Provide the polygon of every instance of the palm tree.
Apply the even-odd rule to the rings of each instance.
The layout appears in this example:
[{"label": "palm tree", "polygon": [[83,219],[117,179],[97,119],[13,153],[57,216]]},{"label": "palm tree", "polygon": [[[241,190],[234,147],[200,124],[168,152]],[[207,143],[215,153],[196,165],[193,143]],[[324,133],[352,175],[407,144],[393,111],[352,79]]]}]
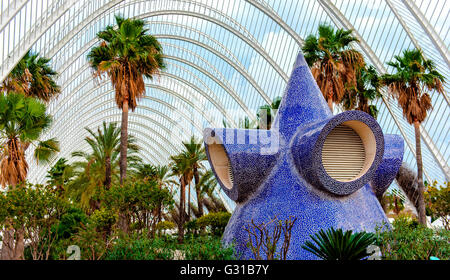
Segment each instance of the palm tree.
[{"label": "palm tree", "polygon": [[[105,179],[103,184],[107,190],[111,185],[111,158],[113,157],[113,153],[118,153],[119,151],[120,140],[119,136],[122,131],[118,128],[117,128],[115,123],[109,123],[107,127],[106,121],[102,123],[103,132],[99,127],[96,134],[88,128],[85,128],[91,136],[84,139],[90,146],[96,159],[101,162],[104,162],[105,172]],[[132,144],[132,145],[128,147],[134,149],[137,151],[139,149]]]},{"label": "palm tree", "polygon": [[97,36],[101,41],[100,45],[93,48],[88,55],[88,60],[94,72],[94,77],[101,77],[105,75],[109,77],[115,90],[115,100],[117,105],[122,111],[121,136],[120,165],[120,182],[122,185],[126,178],[127,162],[128,116],[129,107],[133,112],[137,106],[137,100],[141,98],[145,95],[145,86],[144,77],[151,79],[161,71],[165,66],[163,61],[162,48],[160,44],[155,37],[147,34],[147,29],[144,28],[144,21],[136,19],[125,19],[119,16],[115,16],[117,27],[107,26],[105,30],[98,33]]},{"label": "palm tree", "polygon": [[156,168],[154,165],[148,164],[144,164],[144,163],[138,166],[137,167],[137,171],[135,175],[136,178],[142,180],[152,180],[155,178],[156,174]]},{"label": "palm tree", "polygon": [[[184,149],[184,153],[186,158],[190,163],[192,176],[194,180],[197,197],[199,197],[200,188],[198,186],[200,178],[199,175],[199,169],[203,167],[202,162],[206,160],[206,156],[205,149],[202,142],[198,140],[192,135],[188,142],[183,142]],[[188,195],[189,203],[190,205],[190,186],[192,179],[187,181],[189,188]],[[203,214],[203,208],[200,201],[198,205],[198,211]],[[190,217],[190,208],[189,208],[188,216]]]},{"label": "palm tree", "polygon": [[55,81],[57,74],[57,72],[52,69],[49,63],[50,59],[43,57],[39,57],[39,54],[28,51],[11,72],[0,86],[1,91],[21,93],[27,96],[34,97],[46,103],[47,103],[60,94],[61,90]]},{"label": "palm tree", "polygon": [[209,194],[212,193],[217,185],[217,181],[211,169],[205,171],[200,173],[200,177],[198,183],[196,184],[197,198],[197,204],[198,202],[197,208],[198,214],[199,216],[203,216],[203,202],[205,194]]},{"label": "palm tree", "polygon": [[257,112],[257,117],[259,121],[259,123],[257,127],[259,129],[265,129],[270,130],[272,123],[272,122],[281,103],[282,98],[279,96],[275,98],[274,98],[271,104],[267,104],[259,107],[258,114]]},{"label": "palm tree", "polygon": [[28,169],[28,164],[25,157],[25,152],[30,145],[35,145],[34,157],[38,163],[46,163],[50,161],[56,152],[59,152],[59,142],[54,138],[43,141],[39,141],[40,136],[49,128],[52,122],[52,117],[46,113],[46,106],[34,98],[15,93],[10,93],[6,95],[0,95],[0,141],[2,149],[0,156],[0,183],[3,187],[10,186],[15,186],[24,183],[27,177]]},{"label": "palm tree", "polygon": [[182,244],[184,237],[184,224],[186,220],[185,214],[186,192],[186,186],[188,181],[192,180],[191,166],[190,162],[185,155],[184,153],[170,157],[171,161],[172,161],[170,165],[172,172],[172,176],[178,177],[180,184],[179,212],[179,216],[177,220],[178,228],[178,242]]},{"label": "palm tree", "polygon": [[306,38],[304,46],[302,48],[305,58],[318,85],[328,103],[329,108],[333,111],[333,102],[339,104],[343,99],[346,87],[356,87],[356,74],[359,68],[364,67],[364,60],[362,54],[350,47],[350,43],[355,42],[359,42],[357,38],[351,35],[352,31],[350,30],[339,29],[335,31],[334,28],[326,24],[320,24],[318,28],[318,37],[311,34]]},{"label": "palm tree", "polygon": [[[85,138],[91,149],[91,152],[79,151],[72,152],[72,157],[79,157],[84,159],[73,163],[75,178],[68,185],[68,189],[69,195],[76,201],[80,202],[85,207],[98,208],[91,199],[99,186],[103,186],[107,191],[111,186],[114,177],[117,177],[119,164],[120,146],[120,130],[115,123],[111,123],[107,124],[103,122],[102,126],[97,129],[97,133],[88,128],[84,128],[91,134]],[[130,164],[140,163],[140,159],[137,155],[139,148],[136,144],[136,139],[130,134],[127,141],[128,149],[128,157],[127,159]]]},{"label": "palm tree", "polygon": [[423,181],[423,169],[420,138],[420,124],[426,119],[428,111],[432,109],[432,101],[427,91],[435,90],[440,93],[444,92],[443,85],[445,79],[436,69],[434,62],[423,57],[422,50],[414,49],[412,50],[404,50],[402,56],[395,56],[395,61],[390,61],[387,64],[395,69],[395,74],[384,74],[381,79],[383,84],[387,86],[392,97],[396,99],[399,105],[403,110],[403,114],[409,124],[413,125],[415,130],[416,154],[417,168],[418,172],[417,176],[419,191],[418,205],[419,223],[426,225],[426,221],[425,204],[423,194],[425,187]]},{"label": "palm tree", "polygon": [[53,187],[56,187],[56,191],[60,196],[64,194],[65,190],[64,186],[68,183],[73,175],[73,170],[71,166],[72,165],[67,164],[67,159],[63,158],[60,158],[50,169],[47,173],[48,173],[46,177],[49,179],[48,184]]},{"label": "palm tree", "polygon": [[[254,120],[250,120],[248,116],[243,117],[245,118],[239,118],[238,123],[238,128],[251,129],[256,129],[257,127],[257,122]],[[233,127],[224,119],[223,118],[222,123],[224,128],[231,127]]]},{"label": "palm tree", "polygon": [[[169,167],[165,165],[159,165],[155,167],[155,171],[154,180],[156,181],[157,185],[160,190],[169,186],[169,185],[174,183],[174,180],[170,178],[172,177],[170,171]],[[161,203],[158,203],[157,216],[157,221],[155,225],[161,221],[162,220],[162,216]]]},{"label": "palm tree", "polygon": [[345,94],[342,101],[342,104],[345,110],[350,110],[354,109],[366,112],[373,117],[376,118],[378,114],[378,110],[375,105],[368,104],[369,102],[378,98],[381,97],[380,86],[381,88],[380,78],[375,68],[371,65],[368,67],[362,67],[357,71],[357,75],[356,86],[346,88]]},{"label": "palm tree", "polygon": [[[43,132],[51,125],[52,117],[46,114],[46,106],[34,98],[28,97],[21,94],[11,92],[5,95],[0,94],[0,141],[1,145],[0,158],[0,184],[4,187],[8,186],[11,188],[18,186],[24,186],[28,172],[28,164],[25,156],[25,152],[30,145],[35,145],[34,157],[38,163],[48,163],[59,149],[59,144],[57,140],[53,139],[42,141],[38,141]],[[24,247],[24,228],[6,229],[3,232],[3,244],[15,244],[13,246],[3,247],[1,257],[3,259],[23,259]]]}]

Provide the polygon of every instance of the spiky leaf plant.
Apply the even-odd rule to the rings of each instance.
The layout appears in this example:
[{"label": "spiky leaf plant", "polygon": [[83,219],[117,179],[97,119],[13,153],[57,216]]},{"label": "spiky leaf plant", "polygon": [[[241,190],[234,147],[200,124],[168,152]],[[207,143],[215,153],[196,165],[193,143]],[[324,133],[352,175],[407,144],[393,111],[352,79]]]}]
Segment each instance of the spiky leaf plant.
[{"label": "spiky leaf plant", "polygon": [[367,247],[375,242],[376,238],[374,234],[365,232],[354,233],[350,230],[345,232],[341,229],[329,228],[327,231],[321,230],[317,233],[310,236],[314,243],[310,241],[306,241],[302,248],[312,253],[321,259],[326,260],[360,260],[370,255],[367,251]]}]

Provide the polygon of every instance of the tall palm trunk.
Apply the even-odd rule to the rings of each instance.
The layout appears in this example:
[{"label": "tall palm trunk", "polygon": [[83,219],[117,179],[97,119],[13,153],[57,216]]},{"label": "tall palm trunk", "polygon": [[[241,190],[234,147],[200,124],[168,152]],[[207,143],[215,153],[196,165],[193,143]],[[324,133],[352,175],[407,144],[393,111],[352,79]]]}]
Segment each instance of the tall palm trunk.
[{"label": "tall palm trunk", "polygon": [[128,105],[128,101],[126,98],[123,103],[122,110],[121,132],[120,161],[120,183],[122,186],[126,178],[127,164],[127,157],[128,135],[128,113],[129,109]]},{"label": "tall palm trunk", "polygon": [[184,176],[181,176],[180,181],[180,201],[179,214],[178,233],[178,242],[182,244],[184,237],[184,232],[185,212],[185,181]]},{"label": "tall palm trunk", "polygon": [[22,228],[17,230],[13,229],[5,229],[2,233],[3,237],[1,254],[0,256],[0,260],[24,260],[24,229]]},{"label": "tall palm trunk", "polygon": [[201,190],[198,185],[199,183],[199,176],[198,167],[196,166],[194,166],[194,171],[193,169],[194,175],[195,187],[198,206],[198,210],[199,216],[203,216],[203,206],[201,196]]},{"label": "tall palm trunk", "polygon": [[[126,178],[127,160],[128,133],[128,101],[125,97],[122,108],[121,136],[120,157],[120,183],[122,187]],[[128,233],[128,221],[125,213],[119,212],[119,219],[118,223],[120,228],[124,233]]]},{"label": "tall palm trunk", "polygon": [[425,185],[424,187],[423,178],[423,168],[421,148],[420,129],[420,123],[416,120],[414,123],[415,133],[416,149],[417,171],[417,181],[419,190],[418,195],[418,209],[419,223],[427,226],[426,215],[424,197]]},{"label": "tall palm trunk", "polygon": [[109,190],[111,185],[111,158],[108,154],[105,159],[105,178],[104,185],[107,190]]},{"label": "tall palm trunk", "polygon": [[191,183],[189,183],[188,186],[188,205],[187,203],[188,209],[188,214],[187,221],[189,221],[191,217],[191,206],[190,208],[191,200]]}]

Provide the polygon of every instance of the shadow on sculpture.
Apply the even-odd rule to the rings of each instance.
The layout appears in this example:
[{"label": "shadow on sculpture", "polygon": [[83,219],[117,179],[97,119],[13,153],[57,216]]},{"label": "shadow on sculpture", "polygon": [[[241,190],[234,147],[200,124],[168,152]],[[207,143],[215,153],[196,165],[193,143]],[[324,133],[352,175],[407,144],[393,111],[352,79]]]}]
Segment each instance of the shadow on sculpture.
[{"label": "shadow on sculpture", "polygon": [[404,146],[402,138],[396,135],[384,135],[377,121],[363,111],[348,111],[334,116],[327,105],[301,53],[297,58],[278,113],[270,130],[253,130],[218,128],[204,130],[205,147],[209,161],[222,189],[237,205],[224,233],[223,242],[227,244],[234,242],[238,254],[244,259],[251,258],[252,252],[246,245],[248,237],[245,227],[252,221],[257,224],[265,223],[275,216],[282,220],[294,217],[298,220],[292,229],[291,243],[287,254],[287,259],[317,259],[301,247],[311,234],[330,227],[339,228],[346,230],[374,232],[376,227],[388,221],[376,197],[383,194],[394,179],[402,162]]}]

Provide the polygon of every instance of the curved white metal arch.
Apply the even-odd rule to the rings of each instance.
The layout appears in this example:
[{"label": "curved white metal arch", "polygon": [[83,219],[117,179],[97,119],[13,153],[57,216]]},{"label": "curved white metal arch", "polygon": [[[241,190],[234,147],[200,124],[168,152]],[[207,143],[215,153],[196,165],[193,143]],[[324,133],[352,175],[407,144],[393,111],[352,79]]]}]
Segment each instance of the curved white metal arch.
[{"label": "curved white metal arch", "polygon": [[[162,35],[155,34],[154,36],[158,38],[162,38],[179,40],[188,42],[196,45],[206,49],[222,59],[229,65],[241,74],[269,105],[272,101],[252,77],[239,65],[235,63],[225,56],[214,49],[207,45],[192,39],[181,36],[168,35],[160,34]],[[58,70],[58,73],[64,73],[70,65],[91,47],[99,40],[94,39],[89,42],[85,44],[84,48],[83,48],[76,53],[68,63],[64,63],[64,68]],[[223,86],[222,87],[223,83],[219,83],[224,90],[228,91],[248,115],[248,116],[254,120],[256,119],[239,97],[234,91],[229,91],[229,87]],[[195,68],[205,74],[211,77],[210,73],[207,72],[202,69],[196,66]],[[282,77],[287,82],[288,77],[285,73]],[[183,63],[188,60],[179,59],[177,60]],[[183,49],[183,51],[189,51],[177,46],[178,49]],[[189,65],[192,67],[196,64],[190,63]],[[176,58],[173,56],[167,56],[165,57]],[[217,82],[217,78],[213,78],[214,81]],[[170,44],[166,44],[169,45],[174,45]],[[74,80],[76,77],[73,77]]]},{"label": "curved white metal arch", "polygon": [[[80,136],[80,141],[82,142],[81,147],[78,142],[74,144],[69,144],[69,148],[71,149],[75,148],[75,146],[82,148],[77,150],[84,150],[83,148],[85,147],[89,148],[89,146],[85,143],[84,142],[84,137],[88,135],[86,131],[81,131],[81,133],[77,136]],[[41,168],[33,177],[34,180],[40,180],[40,178],[44,179],[46,171],[47,173],[46,169]],[[148,148],[159,154],[163,159],[164,157],[161,153],[160,155],[160,150],[156,149],[144,140],[140,139],[140,142],[144,144]],[[143,135],[147,137],[151,137],[151,136],[141,131],[136,130],[132,128],[128,129],[135,133]],[[72,159],[71,155],[73,151],[74,150],[59,155],[59,159],[61,157],[68,158],[69,160],[69,155]],[[52,162],[50,162],[48,166],[51,166],[56,161],[56,157]],[[96,123],[98,123],[99,124],[105,119],[103,119]],[[146,155],[152,155],[148,153],[147,153]],[[140,155],[144,155],[141,152]],[[159,143],[157,142],[155,141],[155,143]]]},{"label": "curved white metal arch", "polygon": [[[232,96],[232,97],[238,104],[247,114],[252,120],[256,120],[254,114],[249,110],[245,104],[240,98],[236,92],[230,87],[225,85],[213,75],[202,68],[197,66],[196,64],[184,59],[179,57],[166,55],[165,57],[169,59],[175,60],[190,66],[201,72],[210,78],[220,86],[228,93]],[[64,101],[57,104],[58,108],[62,108],[65,104],[71,100],[71,97],[83,87],[87,85],[82,82],[76,89],[72,90],[70,95],[64,98]],[[64,83],[65,85],[62,89],[62,91],[72,83],[84,70],[88,69],[88,64],[83,65],[77,72],[72,75],[70,80]],[[56,109],[51,112],[56,114],[60,109]],[[87,44],[89,46],[93,46],[95,42],[91,41],[93,45]],[[177,46],[178,49],[182,49],[189,52],[189,51]],[[82,55],[80,52],[76,58]],[[240,73],[245,70],[240,69]],[[165,45],[174,45],[170,44],[162,44]],[[89,82],[87,79],[83,81]],[[64,71],[68,68],[64,68],[63,73]],[[205,98],[208,98],[205,93]],[[191,53],[192,55],[196,54]]]},{"label": "curved white metal arch", "polygon": [[[360,44],[363,50],[377,69],[380,74],[386,73],[386,69],[367,43],[365,41],[359,34],[352,25],[333,4],[330,0],[318,0],[322,5],[324,9],[337,26],[341,25],[348,30],[354,30],[354,36],[358,38]],[[420,133],[422,138],[447,179],[450,179],[450,169],[445,159],[440,153],[439,149],[434,144],[423,126],[421,125]],[[391,108],[391,106],[385,94],[383,94],[382,99],[403,137],[412,154],[415,156],[415,147],[410,141],[397,117]],[[423,171],[428,181],[432,181],[426,170]]]},{"label": "curved white metal arch", "polygon": [[[443,154],[439,154],[438,155],[439,151],[434,143],[435,141],[441,141],[441,136],[437,136],[436,132],[430,128],[430,123],[426,123],[423,125],[430,129],[430,136],[425,129],[422,129],[422,137],[424,141],[428,148],[427,152],[430,151],[431,157],[432,155],[435,161],[443,170],[445,175],[448,176],[448,167],[447,160],[444,158],[447,154],[445,150],[446,145],[443,149],[440,142],[435,142],[441,146]],[[275,25],[280,26],[299,44],[301,37],[299,36],[295,40],[296,35],[296,31],[289,31],[290,26],[284,22],[282,17],[284,13],[277,14],[276,10],[276,5],[273,7],[263,0],[245,0],[250,4],[266,15],[274,21]],[[123,5],[117,5],[125,1],[119,1],[115,1],[101,2],[100,6],[94,4],[95,9],[90,9],[81,23],[82,24],[90,22],[98,22],[97,19],[104,13],[108,13],[111,11],[118,11],[129,4],[129,5],[133,5],[136,3],[143,2],[145,1],[128,1]],[[434,28],[417,7],[416,5],[415,10],[419,12],[409,11],[414,18],[410,17],[408,13],[408,19],[412,20],[416,19],[419,24],[425,24],[424,32],[429,36],[433,34],[435,39],[434,44],[430,44],[430,48],[436,47],[435,44],[443,40],[436,34],[436,30]],[[214,17],[219,21],[227,21],[219,15],[213,14],[214,10],[218,10],[219,8],[210,9],[209,5],[213,6],[213,2],[203,3],[198,3],[195,1],[177,1],[169,5],[184,5],[189,6],[189,9],[192,9],[195,4],[197,3],[197,8],[196,12],[201,13],[203,11],[209,15],[209,16]],[[76,34],[76,31],[80,25],[77,24],[72,27],[65,27],[65,29],[58,33],[55,33],[57,44],[61,43],[61,36],[65,34]],[[6,25],[14,16],[10,13],[6,13],[1,15],[0,20],[0,27],[2,27],[2,24]],[[52,11],[52,16],[55,14],[65,14],[61,11],[65,9],[65,7],[61,5],[61,9],[53,9],[53,5],[49,10],[45,11],[44,15],[48,15]],[[35,30],[46,32],[45,31],[44,26],[51,21],[47,20],[45,21],[40,18],[41,22],[40,21],[41,26]],[[394,121],[399,130],[403,130],[407,127],[404,123],[394,119]],[[158,10],[162,2],[153,1],[148,1],[150,5]],[[401,0],[403,1],[398,1],[397,6],[405,6],[409,3],[412,3],[412,0]],[[448,67],[448,49],[445,45],[440,48],[447,52],[446,58],[447,65]],[[18,0],[13,4],[19,4],[23,6],[25,2],[30,2],[32,1]],[[234,23],[230,23],[230,26],[239,32],[240,27],[235,25]],[[394,110],[395,112],[391,111],[387,105],[389,114],[394,115],[394,113],[399,117],[398,112]],[[57,0],[57,4],[60,5],[65,3],[69,3],[69,1]],[[109,9],[105,7],[113,2],[116,4],[115,6]],[[15,9],[11,5],[11,10],[15,15],[19,9]],[[230,16],[235,23],[239,24],[238,20],[234,16]],[[402,133],[406,141],[410,141],[407,136],[406,133]],[[448,107],[449,101],[448,96],[444,95],[447,105]],[[87,1],[82,3],[82,8],[88,5]],[[75,13],[75,14],[83,9],[77,7]],[[79,30],[84,32],[84,28],[79,27]],[[69,21],[73,16],[71,13],[69,18]],[[162,8],[167,9],[171,9],[170,7],[166,8],[161,6]],[[175,7],[176,11],[181,7]],[[433,36],[431,36],[429,40],[433,40]],[[73,41],[69,40],[66,42],[69,43]],[[414,148],[411,153],[414,155]],[[31,38],[32,36],[28,36],[25,38]],[[8,59],[7,61],[12,61],[12,59]],[[430,155],[427,155],[427,158],[430,158]],[[1,68],[5,67],[5,65],[2,65]],[[421,16],[424,20],[420,20]],[[21,46],[25,44],[17,44]],[[5,60],[1,63],[5,64]],[[330,16],[330,15],[327,11],[327,15]],[[384,104],[388,104],[384,101],[383,99]],[[133,9],[134,5],[130,7]],[[444,139],[446,134],[444,132]],[[326,1],[318,0],[322,2]],[[153,5],[155,2],[157,5]],[[407,30],[404,27],[403,30]],[[221,71],[225,71],[222,68]],[[175,73],[176,76],[179,73]],[[435,119],[439,121],[439,118]],[[433,119],[433,123],[436,121]],[[376,56],[379,60],[381,59]],[[135,7],[140,7],[139,5]],[[245,34],[244,32],[240,34]],[[54,34],[49,34],[52,36]],[[139,13],[139,10],[136,11]],[[439,53],[442,55],[442,52]],[[441,125],[438,126],[441,128]],[[71,12],[73,11],[71,8]],[[4,19],[8,19],[7,21]],[[51,32],[45,33],[47,34]],[[147,7],[146,5],[143,6]],[[432,27],[430,28],[426,27]],[[438,48],[435,49],[438,50]]]},{"label": "curved white metal arch", "polygon": [[[146,87],[155,88],[173,95],[175,96],[179,96],[176,92],[170,89],[163,87],[150,84],[146,84]],[[65,129],[66,126],[64,123],[60,124],[61,120],[63,119],[59,119],[54,125],[57,129],[53,132],[55,133],[59,132],[59,131],[64,129],[64,131],[66,134],[69,130]],[[97,100],[98,100],[103,97],[114,92],[114,89],[110,89],[104,93],[95,97],[95,98],[91,99],[91,102]],[[149,96],[145,96],[141,99],[148,99],[154,101],[159,100],[156,102],[162,102],[168,105],[170,104],[166,102]],[[187,120],[191,119],[183,112],[179,110],[175,107],[171,105],[170,106],[180,114]],[[80,115],[78,114],[77,114],[78,118],[82,119],[86,114],[93,113],[91,112],[93,111],[89,110]],[[198,127],[196,123],[191,121],[191,123],[201,133],[202,129]],[[200,115],[202,111],[196,107],[194,109],[196,108]],[[81,108],[77,109],[74,113],[76,114]],[[105,104],[112,101],[104,101]],[[94,89],[95,90],[101,89],[99,87]],[[211,120],[207,120],[207,121],[211,123]],[[105,80],[104,84],[108,83]]]},{"label": "curved white metal arch", "polygon": [[411,13],[416,19],[430,39],[442,57],[445,62],[450,69],[450,56],[448,48],[445,44],[437,34],[433,27],[425,17],[415,3],[410,0],[402,0],[402,1]]},{"label": "curved white metal arch", "polygon": [[34,25],[34,31],[31,27],[29,31],[26,35],[28,38],[24,38],[18,46],[14,46],[12,53],[9,54],[7,59],[2,64],[0,67],[0,82],[2,82],[19,61],[28,51],[39,38],[64,14],[76,3],[76,0],[59,0],[61,1],[56,1],[55,6],[57,5],[57,8],[51,6],[51,10],[57,12],[50,12],[48,17],[42,16],[42,20],[35,22],[46,22],[42,25],[38,26]]}]

